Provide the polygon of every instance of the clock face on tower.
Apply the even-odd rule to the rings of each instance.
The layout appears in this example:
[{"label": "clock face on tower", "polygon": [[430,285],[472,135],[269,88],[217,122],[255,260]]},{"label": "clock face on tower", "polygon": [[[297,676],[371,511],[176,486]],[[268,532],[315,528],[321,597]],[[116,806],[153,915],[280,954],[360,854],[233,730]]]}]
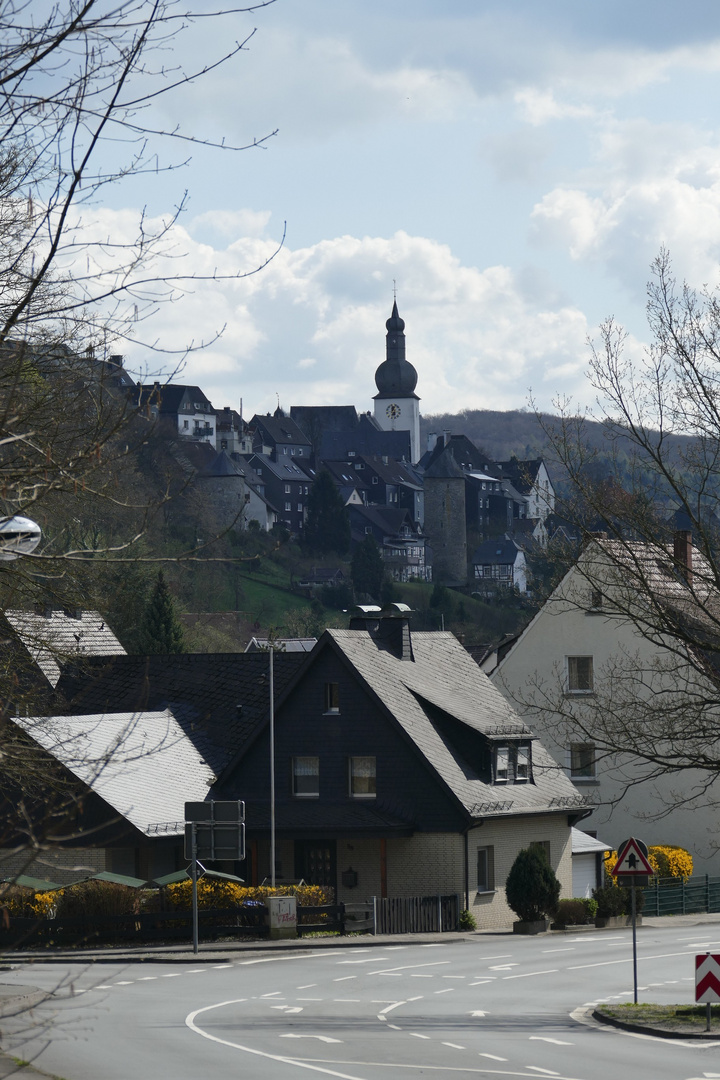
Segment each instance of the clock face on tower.
[{"label": "clock face on tower", "polygon": [[386,411],[387,416],[391,419],[397,419],[401,414],[401,410],[400,406],[394,403],[387,406]]}]

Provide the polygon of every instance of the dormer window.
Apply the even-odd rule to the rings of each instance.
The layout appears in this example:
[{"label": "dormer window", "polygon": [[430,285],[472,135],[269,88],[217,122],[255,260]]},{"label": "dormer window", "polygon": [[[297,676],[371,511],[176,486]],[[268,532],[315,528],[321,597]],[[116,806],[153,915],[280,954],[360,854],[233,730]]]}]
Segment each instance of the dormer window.
[{"label": "dormer window", "polygon": [[502,747],[497,747],[495,753],[495,783],[506,783],[509,778],[509,747],[506,746]]},{"label": "dormer window", "polygon": [[531,744],[496,746],[494,757],[494,783],[528,783],[531,779]]}]

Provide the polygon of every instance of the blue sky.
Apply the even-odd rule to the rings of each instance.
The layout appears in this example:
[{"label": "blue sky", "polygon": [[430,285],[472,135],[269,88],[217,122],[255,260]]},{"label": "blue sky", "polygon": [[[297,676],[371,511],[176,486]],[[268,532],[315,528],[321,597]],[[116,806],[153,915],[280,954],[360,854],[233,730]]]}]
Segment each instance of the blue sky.
[{"label": "blue sky", "polygon": [[[650,263],[663,243],[669,247],[677,274],[695,284],[717,285],[720,248],[720,126],[716,117],[720,75],[720,6],[710,2],[538,0],[281,0],[262,10],[234,17],[224,32],[233,37],[258,29],[239,61],[176,97],[160,121],[243,143],[278,129],[265,148],[233,154],[196,150],[188,167],[153,184],[120,185],[100,213],[103,226],[124,229],[144,203],[152,216],[166,212],[188,187],[189,201],[174,247],[182,265],[205,274],[253,267],[273,251],[287,222],[285,246],[267,269],[241,282],[197,283],[180,301],[158,312],[142,334],[175,349],[225,330],[217,342],[188,358],[181,380],[199,383],[217,406],[242,404],[247,415],[284,405],[326,402],[370,408],[395,281],[423,411],[525,407],[531,392],[543,408],[560,395],[590,405],[594,397],[585,377],[589,337],[609,314],[624,322],[639,356],[645,336],[644,298]],[[210,54],[218,44],[217,27],[209,20],[191,30],[192,55]],[[124,347],[129,367],[158,367],[139,344]]]}]

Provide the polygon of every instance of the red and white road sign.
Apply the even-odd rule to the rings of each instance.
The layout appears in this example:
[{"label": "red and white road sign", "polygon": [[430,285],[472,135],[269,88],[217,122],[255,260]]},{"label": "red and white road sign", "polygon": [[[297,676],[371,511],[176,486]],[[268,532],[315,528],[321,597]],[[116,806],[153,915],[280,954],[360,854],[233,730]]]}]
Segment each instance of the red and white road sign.
[{"label": "red and white road sign", "polygon": [[696,955],[696,974],[695,999],[697,1003],[720,1002],[720,954],[708,954]]},{"label": "red and white road sign", "polygon": [[633,838],[629,838],[618,853],[618,859],[611,872],[613,876],[652,876],[654,871],[641,847],[640,842]]}]

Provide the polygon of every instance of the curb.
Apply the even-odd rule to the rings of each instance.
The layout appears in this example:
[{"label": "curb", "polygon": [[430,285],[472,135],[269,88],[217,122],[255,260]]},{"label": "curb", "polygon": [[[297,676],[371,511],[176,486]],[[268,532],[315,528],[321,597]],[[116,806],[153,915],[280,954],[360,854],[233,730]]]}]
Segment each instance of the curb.
[{"label": "curb", "polygon": [[720,1042],[720,1029],[716,1032],[696,1031],[685,1032],[677,1031],[671,1031],[649,1025],[616,1019],[603,1014],[596,1007],[591,1014],[593,1019],[608,1026],[637,1033],[655,1036],[661,1038],[680,1040],[684,1041],[689,1039],[694,1040]]}]

